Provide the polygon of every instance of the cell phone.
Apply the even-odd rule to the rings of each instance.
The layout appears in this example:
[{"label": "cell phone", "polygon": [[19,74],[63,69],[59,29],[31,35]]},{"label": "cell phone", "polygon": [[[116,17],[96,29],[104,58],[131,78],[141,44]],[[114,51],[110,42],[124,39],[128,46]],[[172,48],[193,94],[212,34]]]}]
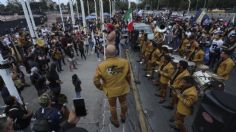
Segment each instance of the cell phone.
[{"label": "cell phone", "polygon": [[76,115],[79,117],[83,117],[87,115],[87,113],[84,99],[78,98],[74,98],[76,99],[73,99],[74,106]]}]

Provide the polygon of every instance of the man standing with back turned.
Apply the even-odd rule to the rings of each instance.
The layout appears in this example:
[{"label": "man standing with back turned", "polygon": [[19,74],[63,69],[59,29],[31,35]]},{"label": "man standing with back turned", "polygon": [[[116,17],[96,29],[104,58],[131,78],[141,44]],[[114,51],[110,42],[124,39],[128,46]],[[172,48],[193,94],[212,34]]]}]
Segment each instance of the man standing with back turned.
[{"label": "man standing with back turned", "polygon": [[127,60],[117,57],[116,56],[117,53],[115,45],[108,45],[106,48],[106,55],[107,59],[97,66],[96,72],[94,76],[93,81],[96,87],[104,92],[108,99],[111,115],[111,116],[110,120],[113,125],[118,128],[119,127],[119,123],[117,115],[116,106],[116,101],[118,97],[120,103],[121,109],[121,115],[120,115],[122,124],[123,123],[125,123],[126,116],[127,112],[127,107],[126,96],[128,93],[130,89],[131,80],[129,63]]}]

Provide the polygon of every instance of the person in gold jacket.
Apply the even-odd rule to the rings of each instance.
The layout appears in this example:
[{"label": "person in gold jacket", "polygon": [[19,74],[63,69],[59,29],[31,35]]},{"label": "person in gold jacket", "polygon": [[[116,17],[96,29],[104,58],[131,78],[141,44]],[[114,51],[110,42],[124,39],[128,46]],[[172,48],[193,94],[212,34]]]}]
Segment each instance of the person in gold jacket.
[{"label": "person in gold jacket", "polygon": [[154,49],[153,43],[150,41],[148,41],[145,49],[144,58],[146,64],[150,58],[152,53]]},{"label": "person in gold jacket", "polygon": [[217,69],[217,75],[218,75],[224,78],[224,80],[228,80],[231,72],[232,72],[233,68],[235,65],[234,61],[230,58],[230,52],[226,51],[224,51],[221,53],[221,57],[222,61]]},{"label": "person in gold jacket", "polygon": [[108,99],[111,115],[110,121],[115,127],[119,127],[119,123],[117,115],[116,105],[116,101],[118,98],[121,106],[121,120],[123,124],[125,122],[128,106],[127,108],[126,95],[129,93],[131,81],[131,77],[130,72],[131,74],[129,63],[127,60],[120,58],[116,57],[116,49],[114,45],[108,45],[106,48],[106,53],[107,59],[103,62],[97,66],[96,72],[93,79],[94,84],[98,89],[103,91],[107,97]]},{"label": "person in gold jacket", "polygon": [[178,50],[180,56],[183,56],[184,54],[185,48],[186,50],[188,43],[189,45],[189,40],[187,36],[186,34],[182,41],[180,48]]},{"label": "person in gold jacket", "polygon": [[158,60],[159,62],[162,55],[161,49],[161,45],[157,45],[157,48],[152,52],[151,57],[148,61],[147,64],[146,68],[147,66],[147,72],[146,77],[151,77],[153,74],[154,67],[157,65],[156,63]]},{"label": "person in gold jacket", "polygon": [[166,95],[168,84],[170,80],[172,75],[174,72],[174,67],[171,62],[171,57],[167,55],[165,56],[164,57],[163,64],[161,65],[159,69],[160,79],[159,78],[160,82],[159,80],[160,84],[160,95],[157,96],[160,96],[160,100],[159,103],[164,103],[165,101]]},{"label": "person in gold jacket", "polygon": [[170,124],[170,128],[171,127],[179,131],[180,132],[187,132],[187,131],[184,126],[184,121],[186,116],[192,115],[193,111],[193,107],[196,102],[197,102],[198,98],[198,93],[196,87],[194,86],[195,84],[194,78],[191,76],[186,76],[181,79],[181,85],[182,85],[180,90],[175,90],[178,98],[177,109],[175,115],[175,119],[174,124]]},{"label": "person in gold jacket", "polygon": [[193,58],[191,58],[189,59],[197,64],[197,65],[202,64],[202,63],[204,59],[205,52],[203,51],[201,46],[197,45],[196,46],[196,50],[194,51]]},{"label": "person in gold jacket", "polygon": [[171,89],[172,87],[172,99],[169,105],[167,106],[163,106],[169,109],[172,109],[177,105],[178,99],[175,92],[175,89],[180,89],[181,87],[181,79],[186,76],[190,76],[190,73],[187,68],[188,68],[188,62],[187,62],[183,60],[182,60],[177,64],[177,68],[178,68],[175,73],[174,73],[170,82],[171,87],[170,85]]}]

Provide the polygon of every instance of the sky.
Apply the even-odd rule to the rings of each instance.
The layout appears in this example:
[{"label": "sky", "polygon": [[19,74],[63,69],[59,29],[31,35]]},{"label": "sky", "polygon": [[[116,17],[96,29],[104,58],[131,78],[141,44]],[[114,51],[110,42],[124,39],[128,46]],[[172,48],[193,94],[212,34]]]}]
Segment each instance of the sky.
[{"label": "sky", "polygon": [[[0,3],[6,4],[7,2],[7,0],[0,0]],[[60,2],[62,2],[66,4],[69,0],[60,0]],[[129,0],[133,2],[139,1],[137,0]],[[58,0],[51,0],[53,1],[58,3]]]}]

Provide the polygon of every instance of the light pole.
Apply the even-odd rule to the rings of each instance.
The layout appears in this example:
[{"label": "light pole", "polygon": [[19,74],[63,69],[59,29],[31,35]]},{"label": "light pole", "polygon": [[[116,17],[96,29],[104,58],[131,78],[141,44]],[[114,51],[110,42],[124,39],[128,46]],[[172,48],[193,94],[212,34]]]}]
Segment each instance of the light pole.
[{"label": "light pole", "polygon": [[32,26],[33,27],[35,36],[38,38],[38,36],[36,30],[37,30],[34,19],[33,17],[31,8],[28,0],[26,0],[26,5],[28,9],[29,15],[31,20]]},{"label": "light pole", "polygon": [[71,0],[69,2],[71,14],[72,26],[76,25],[75,24],[74,14],[73,7],[73,1]]},{"label": "light pole", "polygon": [[[11,96],[12,95],[16,97],[18,102],[22,104],[23,104],[23,102],[15,86],[10,73],[7,71],[9,69],[0,69],[0,78],[1,76],[3,80],[5,84],[5,85],[8,90]],[[0,53],[0,64],[5,64],[6,61],[3,59],[1,52]]]},{"label": "light pole", "polygon": [[89,0],[87,0],[87,5],[88,14],[89,16],[90,12]]},{"label": "light pole", "polygon": [[27,10],[25,1],[23,0],[20,1],[23,9],[24,15],[26,19],[27,24],[29,29],[30,35],[33,41],[33,44],[37,44],[35,42],[35,34],[33,30],[32,23],[31,23],[29,15]]},{"label": "light pole", "polygon": [[110,18],[112,15],[112,9],[111,4],[111,0],[109,0],[109,8]]},{"label": "light pole", "polygon": [[60,0],[58,0],[59,5],[59,9],[62,23],[63,29],[64,32],[65,30],[65,28],[63,14],[62,12]]},{"label": "light pole", "polygon": [[96,19],[96,24],[97,22],[97,18],[98,20],[97,13],[97,4],[96,0],[94,0],[95,5],[95,9]]},{"label": "light pole", "polygon": [[79,15],[78,4],[77,0],[75,0],[76,8],[77,16],[79,20]]},{"label": "light pole", "polygon": [[81,8],[82,15],[83,23],[83,27],[85,34],[86,32],[86,25],[85,14],[84,5],[84,1],[82,0],[80,0]]},{"label": "light pole", "polygon": [[187,14],[189,14],[191,4],[191,0],[188,0],[189,3],[188,8]]},{"label": "light pole", "polygon": [[[102,32],[105,28],[104,23],[104,18],[103,11],[104,13],[103,8],[103,0],[100,0],[99,5],[100,3],[100,14],[102,26]],[[103,39],[104,53],[104,61],[106,58],[106,53],[105,50],[106,52],[105,48],[106,44],[105,43],[105,35],[103,31]]]},{"label": "light pole", "polygon": [[112,15],[115,15],[116,11],[115,7],[116,8],[115,6],[116,0],[113,0],[112,3]]}]

